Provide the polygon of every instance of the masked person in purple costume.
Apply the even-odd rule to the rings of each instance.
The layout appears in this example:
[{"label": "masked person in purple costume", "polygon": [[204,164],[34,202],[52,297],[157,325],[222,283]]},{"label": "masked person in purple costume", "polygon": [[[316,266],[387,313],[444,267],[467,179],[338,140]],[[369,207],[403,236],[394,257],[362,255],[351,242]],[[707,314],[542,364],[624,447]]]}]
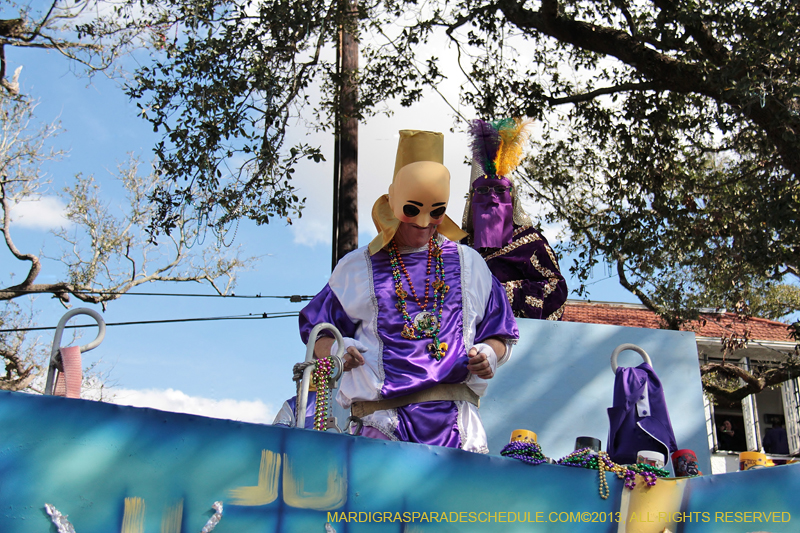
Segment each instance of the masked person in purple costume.
[{"label": "masked person in purple costume", "polygon": [[[477,406],[498,366],[507,361],[518,336],[517,326],[503,289],[477,252],[456,242],[466,236],[445,213],[449,197],[450,175],[443,162],[443,134],[403,129],[400,134],[394,178],[388,192],[374,204],[372,216],[380,234],[369,244],[341,258],[325,288],[302,310],[300,317],[301,338],[306,343],[312,327],[321,322],[333,323],[345,338],[344,374],[336,400],[363,421],[362,436],[458,448],[488,454],[487,440]],[[336,351],[335,341],[329,337],[321,337],[315,343],[315,357],[325,357]]]},{"label": "masked person in purple costume", "polygon": [[306,416],[302,424],[298,424],[296,416],[297,406],[297,396],[294,396],[285,401],[280,410],[273,421],[273,425],[292,427],[312,428],[314,424],[316,407],[316,390],[309,389],[307,400]]},{"label": "masked person in purple costume", "polygon": [[515,185],[510,177],[512,171],[519,165],[527,136],[526,129],[531,123],[520,119],[504,119],[492,122],[474,120],[470,127],[473,155],[472,184],[464,213],[463,227],[469,236],[464,242],[479,251],[493,273],[503,285],[516,317],[553,320],[561,320],[568,293],[566,282],[560,272],[556,257],[544,236],[532,226],[530,219],[521,207]]}]

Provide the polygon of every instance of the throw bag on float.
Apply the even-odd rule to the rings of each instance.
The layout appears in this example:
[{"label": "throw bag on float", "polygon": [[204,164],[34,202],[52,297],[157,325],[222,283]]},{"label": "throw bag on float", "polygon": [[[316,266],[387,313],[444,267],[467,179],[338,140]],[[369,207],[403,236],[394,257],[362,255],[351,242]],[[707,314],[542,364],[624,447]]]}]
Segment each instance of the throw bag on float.
[{"label": "throw bag on float", "polygon": [[616,368],[612,407],[608,408],[609,424],[609,432],[606,450],[611,460],[618,464],[636,464],[638,452],[644,450],[656,451],[662,453],[668,463],[672,452],[678,449],[674,435],[661,382],[649,362],[643,363],[636,367],[616,367],[615,356],[612,356],[612,368]]}]

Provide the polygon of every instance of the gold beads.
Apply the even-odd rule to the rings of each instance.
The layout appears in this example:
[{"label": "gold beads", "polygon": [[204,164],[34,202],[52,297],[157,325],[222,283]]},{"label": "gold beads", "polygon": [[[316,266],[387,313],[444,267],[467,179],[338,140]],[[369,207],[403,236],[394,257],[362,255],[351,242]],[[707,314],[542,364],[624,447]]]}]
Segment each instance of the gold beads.
[{"label": "gold beads", "polygon": [[606,499],[610,496],[610,491],[608,483],[605,474],[605,469],[606,465],[604,460],[605,452],[600,452],[598,459],[599,485],[599,494],[602,499]]}]

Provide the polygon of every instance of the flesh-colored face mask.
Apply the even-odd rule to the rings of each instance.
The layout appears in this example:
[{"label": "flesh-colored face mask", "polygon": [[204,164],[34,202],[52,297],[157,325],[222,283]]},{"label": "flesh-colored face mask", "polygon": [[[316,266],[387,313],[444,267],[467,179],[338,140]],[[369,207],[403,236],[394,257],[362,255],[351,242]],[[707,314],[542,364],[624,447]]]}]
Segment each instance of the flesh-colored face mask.
[{"label": "flesh-colored face mask", "polygon": [[450,174],[446,167],[438,163],[427,161],[420,161],[403,166],[397,173],[392,184],[389,189],[389,204],[396,218],[402,222],[410,223],[423,228],[431,224],[438,225],[443,221],[449,197]]}]

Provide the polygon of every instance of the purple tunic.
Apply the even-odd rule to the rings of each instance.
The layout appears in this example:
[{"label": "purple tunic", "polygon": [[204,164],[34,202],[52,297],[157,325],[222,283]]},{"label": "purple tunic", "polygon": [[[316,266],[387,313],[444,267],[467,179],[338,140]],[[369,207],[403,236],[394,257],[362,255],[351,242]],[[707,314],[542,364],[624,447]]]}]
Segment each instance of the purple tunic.
[{"label": "purple tunic", "polygon": [[[363,248],[349,254],[336,267],[329,283],[301,312],[300,321],[301,338],[306,342],[313,326],[321,322],[333,323],[345,337],[356,338],[369,348],[364,354],[366,364],[345,374],[337,399],[347,408],[352,401],[371,401],[396,397],[427,389],[438,383],[468,383],[480,396],[487,384],[467,371],[467,350],[491,336],[515,342],[519,332],[502,286],[491,275],[481,258],[469,248],[444,240],[441,245],[446,284],[450,287],[445,296],[439,340],[449,345],[445,355],[439,362],[432,358],[427,348],[431,338],[407,339],[400,336],[404,323],[401,313],[395,306],[397,300],[388,253],[383,249],[371,257]],[[454,401],[439,401],[410,405],[393,410],[381,411],[364,419],[365,425],[374,427],[392,439],[453,447],[464,444],[459,421],[476,425],[475,419],[466,420]],[[433,288],[429,290],[427,301],[424,294],[426,276],[433,284],[435,272],[427,276],[428,252],[426,248],[417,251],[401,252],[401,258],[416,291],[419,302],[413,297],[404,276],[403,285],[407,292],[407,312],[412,318],[423,309],[433,311]]]},{"label": "purple tunic", "polygon": [[557,260],[545,237],[531,226],[516,226],[514,232],[512,242],[500,249],[482,249],[481,252],[492,272],[504,286],[515,316],[520,317],[538,319],[561,320],[568,293],[566,282],[560,272]]}]

